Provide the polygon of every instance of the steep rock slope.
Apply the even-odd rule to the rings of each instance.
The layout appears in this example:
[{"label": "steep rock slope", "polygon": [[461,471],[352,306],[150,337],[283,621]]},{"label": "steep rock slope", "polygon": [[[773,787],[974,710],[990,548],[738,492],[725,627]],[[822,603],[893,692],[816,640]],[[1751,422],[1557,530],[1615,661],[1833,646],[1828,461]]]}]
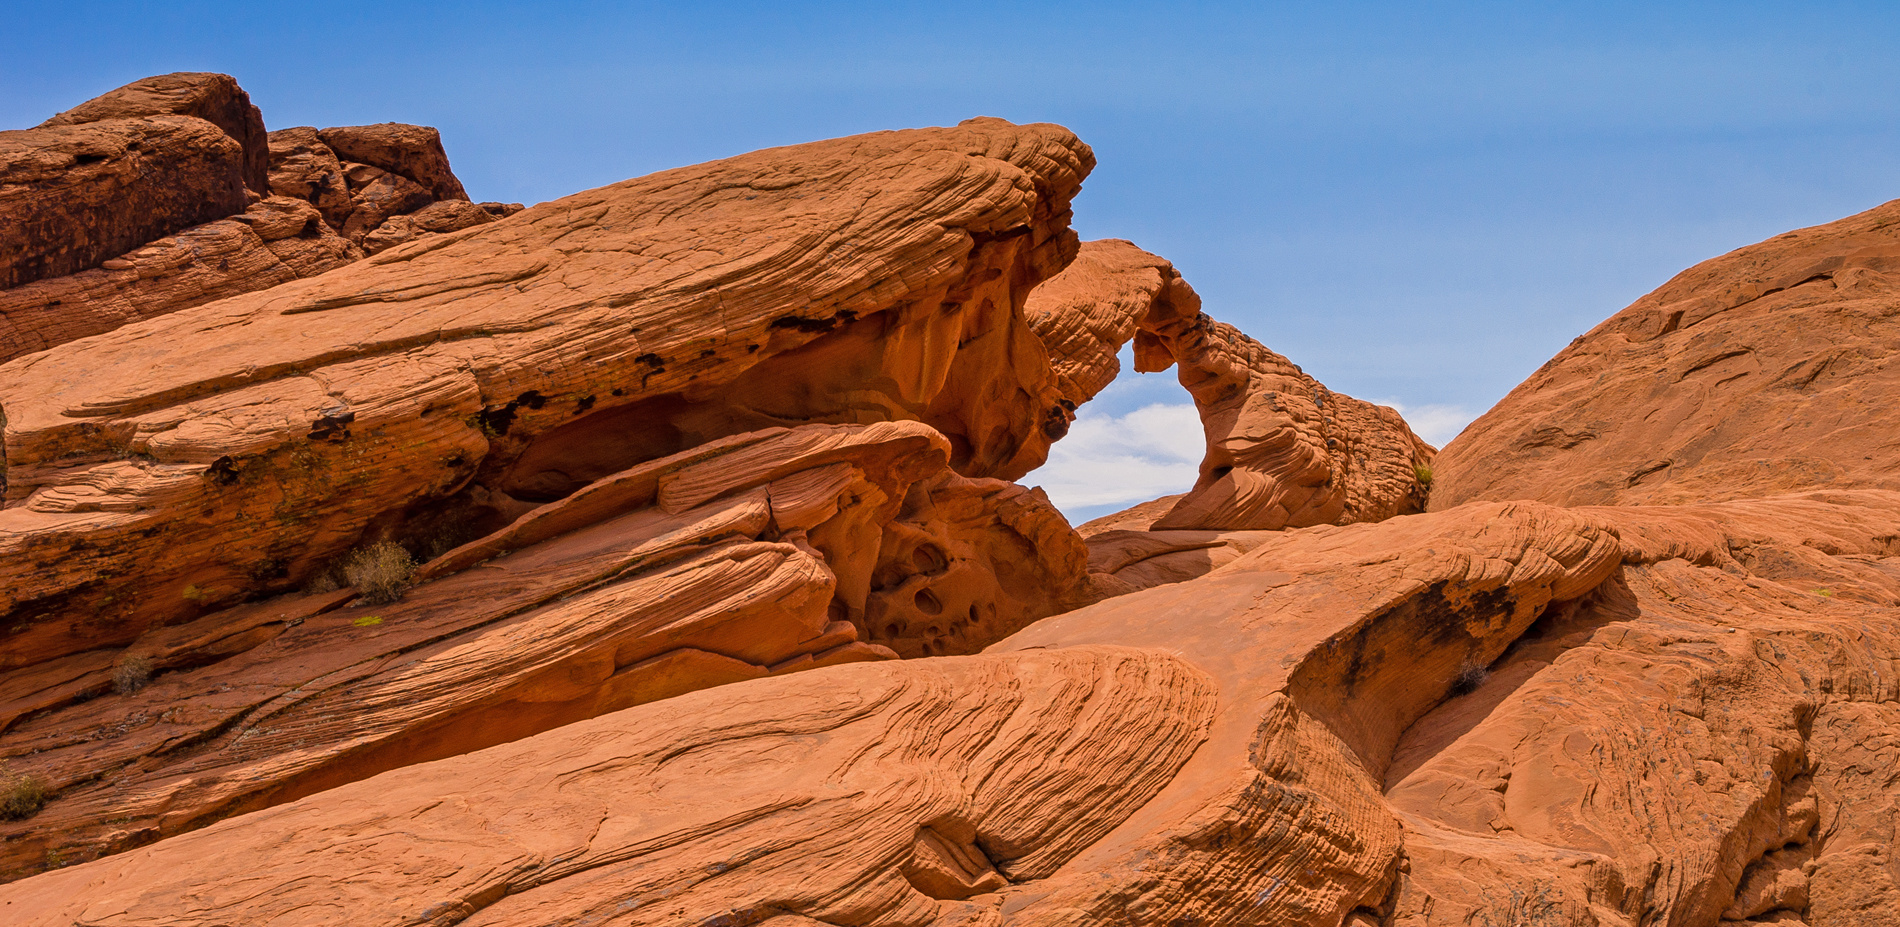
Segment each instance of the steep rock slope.
[{"label": "steep rock slope", "polygon": [[1449,444],[1436,463],[1430,506],[1441,510],[1479,499],[1534,499],[1561,504],[1664,503],[1751,497],[1806,488],[1900,487],[1900,472],[1894,468],[1894,397],[1900,378],[1892,347],[1900,337],[1900,200],[1829,224],[1788,233],[1694,266],[1576,340]]}]

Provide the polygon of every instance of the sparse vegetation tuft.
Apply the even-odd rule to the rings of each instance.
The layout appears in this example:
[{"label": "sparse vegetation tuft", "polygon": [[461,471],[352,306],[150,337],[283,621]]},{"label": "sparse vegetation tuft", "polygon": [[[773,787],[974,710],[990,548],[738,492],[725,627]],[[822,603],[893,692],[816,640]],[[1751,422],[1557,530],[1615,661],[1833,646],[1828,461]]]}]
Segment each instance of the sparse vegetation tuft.
[{"label": "sparse vegetation tuft", "polygon": [[366,602],[372,604],[385,604],[398,600],[411,584],[417,565],[408,552],[399,545],[389,541],[380,541],[352,553],[343,565],[342,571],[345,582],[356,589]]},{"label": "sparse vegetation tuft", "polygon": [[27,774],[16,774],[0,763],[0,819],[19,820],[34,816],[43,806],[48,796],[46,787],[38,777]]},{"label": "sparse vegetation tuft", "polygon": [[1433,469],[1430,464],[1420,463],[1414,464],[1414,474],[1417,481],[1422,485],[1428,487],[1432,484],[1433,478]]},{"label": "sparse vegetation tuft", "polygon": [[1473,658],[1468,658],[1462,666],[1458,675],[1451,686],[1450,693],[1454,696],[1462,696],[1475,691],[1488,681],[1491,674],[1488,666]]},{"label": "sparse vegetation tuft", "polygon": [[129,653],[122,656],[113,667],[112,678],[115,691],[123,696],[139,691],[150,681],[154,667],[150,658],[143,654]]}]

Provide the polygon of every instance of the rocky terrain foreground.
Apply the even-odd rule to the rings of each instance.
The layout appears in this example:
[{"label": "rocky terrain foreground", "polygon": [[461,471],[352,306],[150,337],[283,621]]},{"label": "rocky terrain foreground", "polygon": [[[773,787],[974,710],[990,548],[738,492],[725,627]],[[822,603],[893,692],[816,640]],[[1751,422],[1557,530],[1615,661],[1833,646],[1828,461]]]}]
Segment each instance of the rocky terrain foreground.
[{"label": "rocky terrain foreground", "polygon": [[[772,149],[626,181],[529,208],[470,203],[435,130],[398,124],[270,130],[231,77],[180,73],[137,82],[0,140],[0,487],[0,923],[28,925],[520,925],[1577,927],[1900,926],[1900,482],[1883,388],[1895,203],[1695,267],[1577,341],[1441,453],[1417,438],[1395,411],[1339,394],[1213,315],[1170,262],[1122,240],[1079,242],[1068,221],[1095,155],[1067,129],[989,119]],[[1183,493],[1075,528],[1027,480],[1132,346],[1139,370],[1177,369],[1207,433],[1200,478]]]}]

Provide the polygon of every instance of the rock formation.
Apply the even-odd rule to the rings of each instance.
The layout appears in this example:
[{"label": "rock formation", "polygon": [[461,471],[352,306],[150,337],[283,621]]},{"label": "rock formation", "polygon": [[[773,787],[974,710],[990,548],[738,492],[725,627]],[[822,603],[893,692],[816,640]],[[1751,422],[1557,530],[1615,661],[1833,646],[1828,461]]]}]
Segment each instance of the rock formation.
[{"label": "rock formation", "polygon": [[[133,82],[27,130],[0,134],[0,272],[0,362],[157,315],[319,274],[403,242],[494,221],[520,210],[518,204],[468,203],[434,129],[401,124],[266,132],[260,113],[233,79],[222,74],[172,74]],[[346,148],[356,160],[340,163],[326,138]]]},{"label": "rock formation", "polygon": [[[696,924],[706,927],[1741,927],[1900,927],[1900,501],[1878,412],[1893,205],[1702,264],[1578,341],[1439,458],[1390,411],[1329,392],[1282,357],[1208,317],[1170,264],[1125,242],[1076,243],[1067,212],[1093,154],[1064,128],[984,120],[763,151],[591,190],[511,216],[464,199],[433,131],[395,125],[251,132],[233,82],[188,74],[139,82],[31,132],[215,128],[240,166],[264,137],[271,195],[104,263],[1,290],[33,295],[28,351],[0,371],[0,919],[9,925]],[[1038,491],[1017,485],[1113,374],[1131,338],[1141,370],[1178,366],[1207,427],[1208,455],[1195,489],[1072,529]],[[1610,480],[1645,441],[1669,466]],[[107,320],[80,341],[51,306]],[[78,253],[31,234],[19,253]]]},{"label": "rock formation", "polygon": [[[524,515],[503,529],[428,560],[401,601],[378,603],[347,590],[290,594],[147,632],[117,652],[93,650],[12,672],[0,684],[0,755],[57,794],[31,821],[0,825],[0,875],[31,872],[51,853],[73,861],[133,846],[389,769],[466,752],[696,688],[848,662],[977,650],[1043,616],[1081,604],[1085,552],[1057,511],[1011,484],[959,477],[947,469],[948,443],[922,423],[815,425],[744,434],[629,469]],[[115,679],[130,664],[159,675],[149,684],[113,694]]]},{"label": "rock formation", "polygon": [[[418,548],[439,520],[461,512],[470,534],[491,531],[523,508],[553,501],[629,467],[731,435],[798,422],[924,421],[948,438],[951,467],[967,477],[1017,477],[1040,462],[1052,438],[1042,426],[1055,402],[1042,347],[1020,317],[1023,294],[1074,255],[1067,204],[1091,163],[1088,149],[1063,130],[988,121],[947,129],[882,134],[762,152],[626,182],[553,202],[504,221],[411,244],[320,276],[154,318],[0,365],[7,507],[0,509],[0,609],[13,633],[0,644],[0,667],[11,668],[134,640],[145,631],[309,582],[346,551],[383,536]],[[711,233],[734,250],[706,250]]]},{"label": "rock formation", "polygon": [[1328,390],[1281,356],[1202,311],[1200,298],[1169,262],[1124,240],[1086,242],[1072,265],[1032,293],[1028,306],[1030,325],[1048,347],[1065,408],[1071,410],[1103,389],[1119,371],[1118,351],[1134,340],[1139,371],[1159,372],[1179,363],[1179,379],[1194,399],[1208,438],[1199,478],[1188,494],[1150,502],[1084,526],[1099,593],[1113,595],[1201,575],[1253,548],[1262,538],[1255,534],[1293,527],[1373,521],[1422,510],[1433,449],[1413,434],[1395,411]]},{"label": "rock formation", "polygon": [[1373,521],[1422,510],[1425,493],[1421,475],[1431,463],[1433,450],[1414,435],[1395,411],[1329,391],[1290,362],[1232,327],[1202,313],[1199,297],[1167,261],[1118,239],[1086,243],[1074,264],[1033,295],[1029,308],[1036,332],[1048,343],[1068,401],[1079,404],[1096,394],[1118,372],[1117,350],[1133,338],[1138,371],[1158,373],[1178,363],[1180,380],[1193,397],[1207,433],[1207,450],[1196,486],[1150,526],[1154,529],[1261,530]]},{"label": "rock formation", "polygon": [[1436,464],[1431,503],[1438,510],[1478,499],[1535,499],[1563,504],[1664,503],[1758,496],[1807,488],[1900,487],[1900,471],[1893,466],[1889,388],[1900,388],[1892,346],[1900,337],[1894,314],[1900,294],[1900,200],[1826,225],[1791,232],[1694,266],[1573,342],[1449,445]]},{"label": "rock formation", "polygon": [[[1720,918],[1823,926],[1883,923],[1900,891],[1890,872],[1899,743],[1863,735],[1892,726],[1900,580],[1879,556],[1900,529],[1900,493],[1865,491],[1691,507],[1562,510],[1529,503],[1488,504],[1368,525],[1293,531],[1197,581],[1139,592],[1037,623],[978,657],[829,670],[735,685],[624,711],[467,756],[415,766],[0,891],[0,901],[22,925],[166,915],[170,923],[315,922],[342,911],[370,922],[536,923],[614,909],[627,925],[788,918],[784,923],[1099,924],[1713,924]],[[210,890],[188,861],[244,860],[242,888]]]}]

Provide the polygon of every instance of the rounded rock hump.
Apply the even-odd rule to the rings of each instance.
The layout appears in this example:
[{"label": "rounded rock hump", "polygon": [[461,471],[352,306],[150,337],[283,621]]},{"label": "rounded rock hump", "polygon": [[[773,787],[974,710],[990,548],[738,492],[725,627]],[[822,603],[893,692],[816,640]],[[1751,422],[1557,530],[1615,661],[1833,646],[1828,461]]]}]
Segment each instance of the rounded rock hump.
[{"label": "rounded rock hump", "polygon": [[1437,458],[1430,507],[1436,511],[1479,500],[1527,499],[1567,505],[1678,503],[1756,497],[1807,489],[1900,488],[1892,435],[1899,424],[1900,364],[1892,348],[1900,338],[1900,200],[1835,222],[1791,232],[1696,265],[1575,340],[1445,448]]}]

